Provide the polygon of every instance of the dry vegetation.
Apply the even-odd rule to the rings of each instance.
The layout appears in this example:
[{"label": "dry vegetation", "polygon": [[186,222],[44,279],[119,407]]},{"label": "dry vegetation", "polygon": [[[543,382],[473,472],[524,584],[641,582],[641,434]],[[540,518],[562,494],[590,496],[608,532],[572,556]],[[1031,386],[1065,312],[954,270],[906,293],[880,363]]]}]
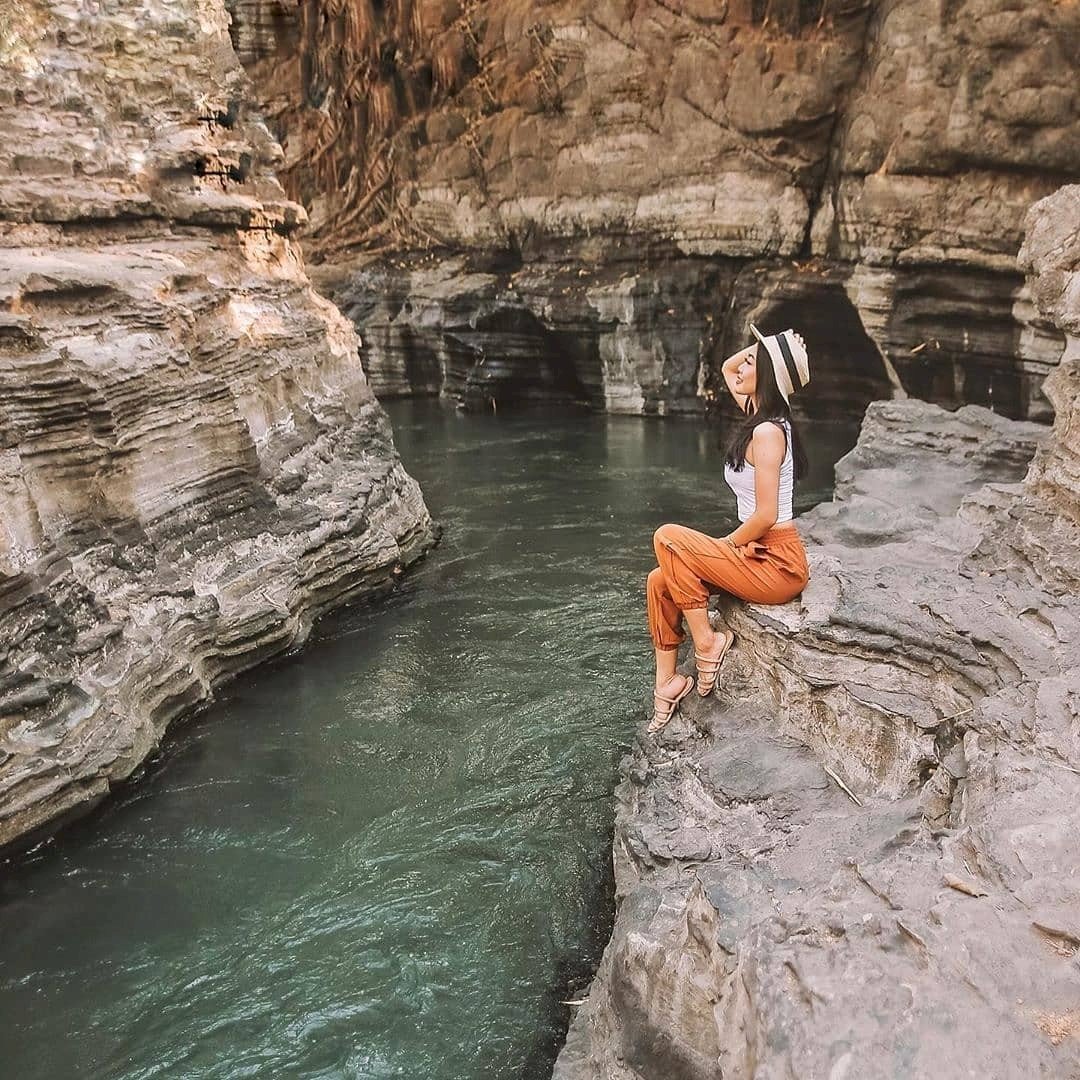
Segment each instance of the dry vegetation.
[{"label": "dry vegetation", "polygon": [[[539,24],[527,25],[518,54],[511,58],[498,33],[484,43],[488,17],[484,0],[384,0],[303,0],[288,16],[289,41],[280,40],[278,54],[257,64],[253,71],[287,152],[287,165],[280,175],[290,195],[310,207],[320,204],[313,216],[312,248],[322,255],[345,248],[425,247],[434,242],[409,215],[408,188],[414,154],[426,143],[425,122],[432,112],[449,105],[464,120],[463,144],[471,149],[471,165],[483,178],[483,155],[475,134],[479,120],[518,98],[525,84],[532,84],[541,107],[557,106],[556,67],[544,49],[544,31]],[[525,4],[520,9],[530,13],[537,5]]]},{"label": "dry vegetation", "polygon": [[[486,191],[487,149],[493,114],[508,110],[557,113],[564,108],[565,42],[553,41],[552,25],[567,15],[554,0],[300,0],[294,5],[278,2],[276,50],[262,47],[262,58],[250,69],[288,156],[281,175],[289,194],[313,211],[308,251],[317,259],[339,249],[420,249],[436,243],[410,212],[411,180],[429,141],[428,120],[442,118],[431,144],[455,144],[458,154],[451,169],[455,176],[472,175],[481,191]],[[793,34],[812,38],[831,17],[830,0],[734,0],[727,19],[772,39]],[[706,34],[714,19],[683,18],[683,0],[655,0],[662,17],[683,19],[685,32]],[[651,18],[648,5],[641,5],[639,18]]]}]

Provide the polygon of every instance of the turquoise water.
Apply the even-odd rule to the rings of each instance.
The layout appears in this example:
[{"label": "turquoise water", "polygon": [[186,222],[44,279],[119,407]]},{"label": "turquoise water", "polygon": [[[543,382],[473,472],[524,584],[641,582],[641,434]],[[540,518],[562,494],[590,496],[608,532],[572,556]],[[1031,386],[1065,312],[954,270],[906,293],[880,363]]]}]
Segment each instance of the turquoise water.
[{"label": "turquoise water", "polygon": [[[731,527],[731,509],[712,435],[693,423],[550,413],[466,417],[431,401],[391,405],[398,447],[444,529],[442,541],[383,605],[356,608],[326,621],[303,653],[239,679],[202,715],[177,728],[145,774],[92,816],[1,873],[0,882],[0,1076],[31,1078],[324,1077],[468,1080],[548,1076],[569,1014],[561,1000],[579,994],[609,933],[611,796],[617,762],[644,717],[651,656],[644,618],[644,578],[653,565],[650,534],[663,521],[680,521],[716,534]],[[803,507],[828,494],[832,461],[854,441],[854,429],[816,430],[817,472],[798,497]]]}]

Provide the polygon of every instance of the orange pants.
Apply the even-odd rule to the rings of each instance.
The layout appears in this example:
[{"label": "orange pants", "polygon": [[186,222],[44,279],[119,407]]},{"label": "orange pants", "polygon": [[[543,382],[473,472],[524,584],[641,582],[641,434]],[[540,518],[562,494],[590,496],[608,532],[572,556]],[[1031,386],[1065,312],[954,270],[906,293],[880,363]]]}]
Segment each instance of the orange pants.
[{"label": "orange pants", "polygon": [[655,648],[667,651],[676,650],[685,639],[681,626],[683,609],[706,608],[710,593],[723,591],[749,602],[764,604],[783,604],[800,594],[809,579],[805,550],[794,523],[789,522],[771,529],[758,539],[736,548],[727,542],[677,524],[664,524],[654,533],[654,548],[659,566],[650,573],[647,582],[647,604],[649,629]]}]

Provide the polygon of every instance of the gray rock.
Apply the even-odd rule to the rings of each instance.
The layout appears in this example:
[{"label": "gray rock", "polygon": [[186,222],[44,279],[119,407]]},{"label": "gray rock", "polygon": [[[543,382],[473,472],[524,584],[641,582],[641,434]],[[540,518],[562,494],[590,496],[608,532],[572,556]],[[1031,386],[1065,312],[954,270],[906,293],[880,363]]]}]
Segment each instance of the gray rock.
[{"label": "gray rock", "polygon": [[[1035,449],[1039,430],[970,407],[952,415],[918,402],[873,405],[856,448],[838,467],[835,500],[801,518],[811,553],[812,579],[801,601],[775,608],[723,604],[716,613],[739,635],[724,669],[721,699],[689,703],[656,740],[644,737],[626,763],[618,792],[614,851],[618,904],[615,928],[586,1003],[576,1015],[554,1073],[557,1080],[643,1080],[655,1077],[1063,1077],[1080,1073],[1080,985],[1076,835],[1080,822],[1080,596],[1073,584],[1080,537],[1072,470],[1080,456],[1074,280],[1078,269],[1076,189],[1065,189],[1033,208],[1025,251],[1034,293],[1067,336],[1068,350],[1049,390],[1059,411],[1053,432]],[[702,828],[714,838],[709,858],[693,855]],[[637,843],[661,831],[665,846]],[[693,833],[683,855],[677,829]]]},{"label": "gray rock", "polygon": [[467,255],[433,261],[423,258],[320,265],[313,272],[319,285],[352,319],[364,337],[364,363],[380,399],[411,394],[445,394],[469,408],[484,409],[526,401],[578,405],[614,413],[696,416],[721,406],[716,379],[720,359],[734,348],[727,327],[748,317],[780,318],[791,312],[815,348],[813,408],[821,415],[860,417],[869,401],[891,393],[892,386],[876,346],[866,335],[837,275],[796,274],[788,267],[741,269],[735,264],[683,257],[655,260],[637,258],[632,250],[611,250],[599,265],[570,248],[513,270],[490,269],[491,258]]}]

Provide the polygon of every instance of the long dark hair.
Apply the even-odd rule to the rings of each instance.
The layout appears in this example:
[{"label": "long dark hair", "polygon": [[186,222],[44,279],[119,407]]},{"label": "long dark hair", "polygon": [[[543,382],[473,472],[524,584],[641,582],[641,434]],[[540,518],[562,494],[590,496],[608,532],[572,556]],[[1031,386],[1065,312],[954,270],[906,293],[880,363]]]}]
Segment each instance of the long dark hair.
[{"label": "long dark hair", "polygon": [[735,430],[726,448],[725,462],[736,471],[741,471],[745,463],[746,453],[756,428],[760,423],[786,421],[791,434],[795,480],[801,479],[807,473],[808,463],[797,428],[792,419],[790,407],[781,394],[777,384],[772,362],[765,348],[759,341],[755,361],[757,407],[755,411],[753,396],[746,399],[746,417]]}]

